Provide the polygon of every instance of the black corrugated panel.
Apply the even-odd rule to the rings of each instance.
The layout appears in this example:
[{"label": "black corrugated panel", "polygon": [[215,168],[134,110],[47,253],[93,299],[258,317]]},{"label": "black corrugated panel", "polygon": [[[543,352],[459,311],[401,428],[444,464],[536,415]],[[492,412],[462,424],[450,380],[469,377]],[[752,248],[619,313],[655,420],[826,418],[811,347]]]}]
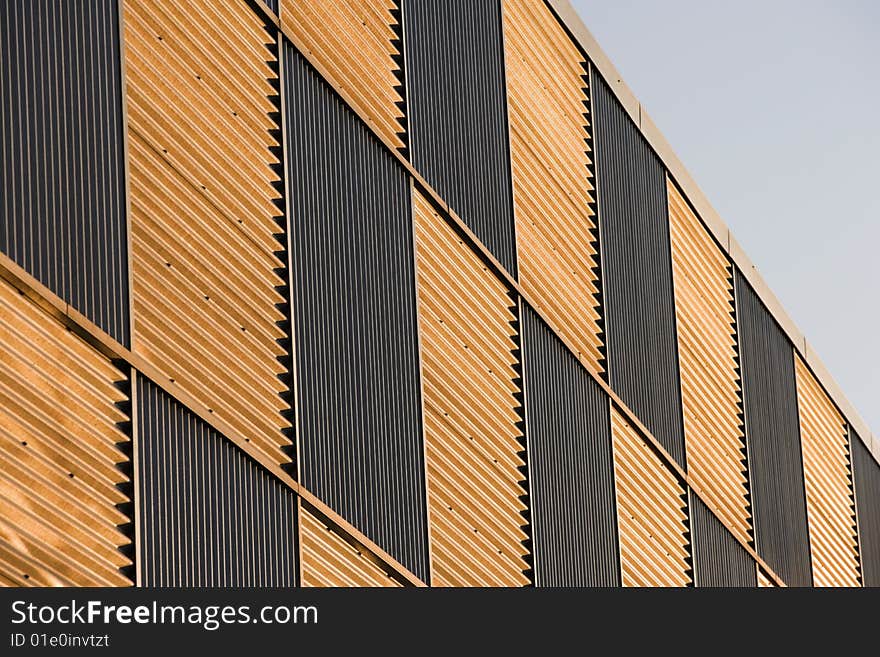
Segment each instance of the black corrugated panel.
[{"label": "black corrugated panel", "polygon": [[122,103],[120,61],[118,0],[96,0],[88,2],[59,2],[55,0],[4,0],[0,5],[0,97],[2,140],[0,249],[66,301],[125,346],[130,345]]},{"label": "black corrugated panel", "polygon": [[142,581],[143,586],[294,586],[297,569],[296,496],[228,440],[216,432],[146,378],[139,375],[137,389],[138,452],[140,525],[139,532]]},{"label": "black corrugated panel", "polygon": [[285,42],[284,65],[287,116],[295,346],[297,377],[300,477],[304,485],[420,578],[428,578],[427,530],[413,242],[409,181],[405,171],[295,50]]},{"label": "black corrugated panel", "polygon": [[605,297],[608,367],[611,386],[682,468],[686,467],[678,360],[665,171],[662,164],[601,78],[592,69],[591,76],[593,106],[596,178]]},{"label": "black corrugated panel", "polygon": [[603,391],[531,308],[522,304],[523,373],[525,390],[526,435],[529,459],[531,512],[535,581],[536,586],[616,586],[620,584],[613,459],[609,402]]},{"label": "black corrugated panel", "polygon": [[700,499],[690,491],[690,502],[692,545],[694,564],[695,585],[699,587],[757,587],[756,563],[742,546]]},{"label": "black corrugated panel", "polygon": [[735,270],[735,287],[747,446],[757,552],[788,586],[809,586],[811,582],[811,567],[793,351],[791,343],[739,271]]},{"label": "black corrugated panel", "polygon": [[278,4],[278,0],[263,0],[268,8],[272,10],[277,16],[279,12]]},{"label": "black corrugated panel", "polygon": [[859,545],[863,585],[867,587],[880,587],[880,467],[854,430],[850,427],[850,438],[857,510]]},{"label": "black corrugated panel", "polygon": [[516,256],[507,117],[501,5],[500,0],[404,0],[402,16],[406,67],[408,121],[412,162],[415,167],[512,275],[516,276]]}]

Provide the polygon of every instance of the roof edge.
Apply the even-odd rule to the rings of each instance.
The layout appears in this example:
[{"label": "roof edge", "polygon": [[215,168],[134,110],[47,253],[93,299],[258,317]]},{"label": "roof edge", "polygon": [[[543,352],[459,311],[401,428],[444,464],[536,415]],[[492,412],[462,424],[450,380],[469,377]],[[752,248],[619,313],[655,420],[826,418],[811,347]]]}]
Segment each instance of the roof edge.
[{"label": "roof edge", "polygon": [[588,57],[666,168],[702,221],[744,276],[768,310],[793,343],[794,347],[878,463],[880,465],[880,436],[873,434],[868,425],[845,395],[843,391],[806,338],[789,315],[726,224],[672,148],[668,141],[646,111],[568,0],[545,0]]}]

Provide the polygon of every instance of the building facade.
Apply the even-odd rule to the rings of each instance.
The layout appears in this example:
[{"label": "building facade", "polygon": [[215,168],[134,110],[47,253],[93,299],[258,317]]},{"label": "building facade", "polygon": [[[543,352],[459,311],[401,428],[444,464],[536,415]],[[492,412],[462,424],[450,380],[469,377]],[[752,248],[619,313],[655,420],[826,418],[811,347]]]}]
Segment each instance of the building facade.
[{"label": "building facade", "polygon": [[0,583],[16,586],[880,586],[880,439],[865,426],[565,0],[220,0],[200,4],[175,0],[10,0],[2,4],[2,222],[0,226]]}]

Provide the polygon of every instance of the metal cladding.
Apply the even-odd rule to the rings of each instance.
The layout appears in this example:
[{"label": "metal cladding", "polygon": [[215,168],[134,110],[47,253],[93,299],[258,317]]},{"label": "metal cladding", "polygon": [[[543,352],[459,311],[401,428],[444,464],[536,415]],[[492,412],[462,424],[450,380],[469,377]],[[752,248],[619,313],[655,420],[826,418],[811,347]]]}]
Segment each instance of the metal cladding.
[{"label": "metal cladding", "polygon": [[592,70],[591,84],[594,119],[596,173],[604,281],[608,361],[611,387],[682,467],[686,467],[679,374],[665,171],[662,164],[602,79]]},{"label": "metal cladding", "polygon": [[535,580],[537,586],[615,586],[620,584],[620,566],[618,554],[614,472],[608,399],[597,384],[531,308],[522,304],[523,373],[526,405],[526,424]]},{"label": "metal cladding", "polygon": [[0,486],[0,585],[23,586],[127,586],[133,578],[131,570],[130,411],[128,376],[5,281],[0,283]]},{"label": "metal cladding", "polygon": [[343,539],[333,528],[320,520],[308,510],[300,506],[300,526],[302,586],[307,587],[398,587],[402,585],[369,560],[357,549]]},{"label": "metal cladding", "polygon": [[284,61],[288,141],[293,277],[293,314],[295,321],[300,478],[306,487],[424,581],[429,575],[416,302],[415,264],[409,179],[395,160],[294,49],[285,42]]},{"label": "metal cladding", "polygon": [[808,586],[811,582],[810,549],[801,450],[793,352],[790,342],[739,271],[735,269],[735,283],[745,418],[755,534],[757,552],[788,586]]},{"label": "metal cladding", "polygon": [[122,92],[117,0],[103,0],[81,3],[52,0],[4,0],[0,5],[0,131],[4,134],[0,168],[0,250],[123,345],[129,346],[130,336]]},{"label": "metal cladding", "polygon": [[494,275],[420,193],[414,191],[413,200],[416,229],[418,291],[431,554],[432,584],[438,586],[521,586],[529,583],[528,542],[526,512],[525,457],[522,417],[517,306],[505,285]]},{"label": "metal cladding", "polygon": [[850,444],[852,452],[852,463],[857,511],[860,560],[863,585],[867,587],[880,587],[880,502],[880,467],[855,431],[850,427],[849,432]]},{"label": "metal cladding", "polygon": [[614,463],[622,581],[623,586],[652,586],[681,587],[693,584],[693,577],[688,510],[688,493],[673,471],[665,464],[629,423],[615,408],[611,410],[611,430],[614,448]]},{"label": "metal cladding", "polygon": [[723,518],[743,542],[749,544],[753,541],[739,363],[736,331],[732,265],[712,239],[671,180],[667,179],[679,358],[688,472],[702,492],[711,498],[712,509]]},{"label": "metal cladding", "polygon": [[156,3],[146,0],[124,0],[124,13],[132,232],[134,351],[164,372],[172,383],[201,402],[279,465],[291,461],[289,355],[289,309],[287,305],[286,239],[281,196],[279,101],[276,43],[257,14],[239,0],[194,4],[185,0]]},{"label": "metal cladding", "polygon": [[692,547],[694,564],[694,584],[699,587],[757,587],[755,562],[744,548],[700,499],[691,492],[689,501],[691,517]]},{"label": "metal cladding", "polygon": [[229,441],[143,376],[138,376],[136,397],[140,562],[141,585],[168,587],[294,586],[297,569],[297,500],[295,494]]},{"label": "metal cladding", "polygon": [[480,1],[466,0],[403,0],[402,7],[408,94],[407,102],[411,160],[416,169],[462,219],[505,268],[515,276],[517,268],[507,121],[501,0]]},{"label": "metal cladding", "polygon": [[817,586],[860,586],[860,579],[856,525],[856,514],[850,462],[849,435],[847,423],[799,356],[795,356],[795,367],[800,428],[813,574],[813,584]]},{"label": "metal cladding", "polygon": [[504,0],[504,28],[507,88],[519,276],[523,289],[531,295],[539,309],[577,349],[579,359],[596,372],[605,372],[605,353],[598,234],[594,192],[588,70],[583,56],[545,4],[531,0]]},{"label": "metal cladding", "polygon": [[346,90],[355,104],[365,112],[371,125],[388,143],[406,155],[405,83],[403,73],[403,50],[401,45],[400,4],[398,0],[282,0],[282,21],[284,25],[291,25],[312,57],[325,70],[328,82],[336,88]]}]

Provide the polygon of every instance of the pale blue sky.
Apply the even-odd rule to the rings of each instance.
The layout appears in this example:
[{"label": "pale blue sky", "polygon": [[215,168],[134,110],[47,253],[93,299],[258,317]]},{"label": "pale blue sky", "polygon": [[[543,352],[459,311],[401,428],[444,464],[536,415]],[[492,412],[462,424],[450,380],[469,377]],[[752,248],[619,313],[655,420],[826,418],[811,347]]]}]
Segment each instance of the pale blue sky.
[{"label": "pale blue sky", "polygon": [[873,431],[880,434],[880,267],[877,257],[880,240],[880,20],[880,4],[869,0],[776,0],[731,2],[696,0],[572,0],[581,17],[763,275],[789,313]]}]

